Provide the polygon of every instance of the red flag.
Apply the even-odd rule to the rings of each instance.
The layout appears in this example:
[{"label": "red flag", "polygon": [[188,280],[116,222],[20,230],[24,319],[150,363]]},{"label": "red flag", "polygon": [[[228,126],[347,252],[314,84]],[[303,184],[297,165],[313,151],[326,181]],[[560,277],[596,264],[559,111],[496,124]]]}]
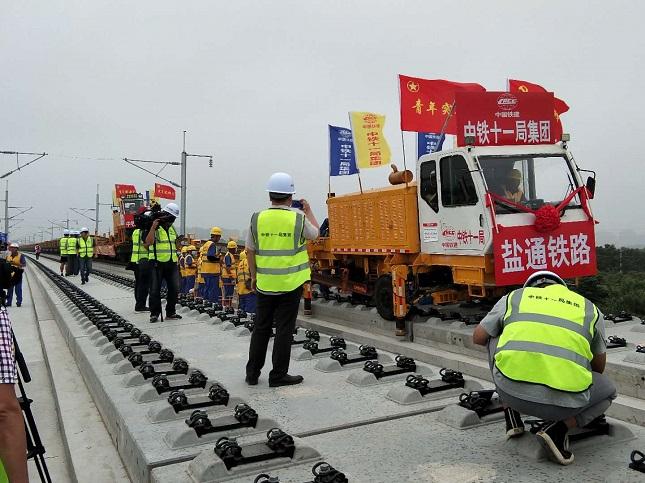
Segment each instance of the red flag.
[{"label": "red flag", "polygon": [[134,185],[124,184],[115,184],[115,195],[117,199],[122,197],[127,194],[130,194],[137,193],[136,187]]},{"label": "red flag", "polygon": [[[441,133],[443,128],[445,134],[456,134],[456,116],[451,111],[456,92],[485,92],[485,87],[475,83],[462,83],[444,80],[429,80],[399,75],[400,85],[401,119],[401,130],[406,131]],[[450,114],[450,118],[444,130],[445,121]]]},{"label": "red flag", "polygon": [[159,198],[172,200],[175,200],[176,196],[175,189],[171,186],[155,183],[154,197]]},{"label": "red flag", "polygon": [[[508,79],[508,88],[509,92],[550,92],[539,84],[533,84],[532,82],[522,81],[514,79]],[[556,97],[553,100],[553,106],[555,110],[554,116],[556,121],[560,122],[560,115],[563,114],[569,110],[567,103]],[[560,130],[562,128],[562,124],[560,123]]]}]

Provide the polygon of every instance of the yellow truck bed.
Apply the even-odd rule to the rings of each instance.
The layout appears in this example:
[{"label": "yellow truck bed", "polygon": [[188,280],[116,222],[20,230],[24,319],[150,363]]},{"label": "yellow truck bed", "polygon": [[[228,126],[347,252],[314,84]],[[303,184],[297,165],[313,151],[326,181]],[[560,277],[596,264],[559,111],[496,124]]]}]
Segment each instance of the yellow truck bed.
[{"label": "yellow truck bed", "polygon": [[368,250],[375,253],[394,252],[416,253],[420,250],[416,183],[409,183],[408,187],[404,184],[333,197],[327,200],[328,207],[331,249],[335,251],[351,251],[364,252]]}]

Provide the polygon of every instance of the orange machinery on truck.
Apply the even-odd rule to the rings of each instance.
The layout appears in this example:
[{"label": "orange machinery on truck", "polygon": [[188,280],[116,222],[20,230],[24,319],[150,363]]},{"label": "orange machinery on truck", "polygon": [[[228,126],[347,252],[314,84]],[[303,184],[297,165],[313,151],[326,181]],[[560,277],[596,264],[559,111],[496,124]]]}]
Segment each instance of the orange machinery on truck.
[{"label": "orange machinery on truck", "polygon": [[[355,300],[375,305],[380,315],[387,320],[397,320],[397,329],[403,329],[406,316],[418,302],[435,306],[469,300],[492,301],[524,281],[529,274],[541,269],[549,269],[569,279],[595,274],[594,222],[589,205],[595,186],[595,173],[583,184],[582,173],[567,148],[566,141],[555,144],[509,146],[463,147],[422,156],[417,162],[415,183],[409,170],[404,176],[390,176],[393,186],[328,198],[328,232],[309,245],[312,268],[312,282],[318,283],[324,292],[333,287]],[[513,196],[507,191],[508,178],[515,178],[519,185]],[[544,221],[545,211],[551,214],[550,227],[536,224],[537,217]]]}]

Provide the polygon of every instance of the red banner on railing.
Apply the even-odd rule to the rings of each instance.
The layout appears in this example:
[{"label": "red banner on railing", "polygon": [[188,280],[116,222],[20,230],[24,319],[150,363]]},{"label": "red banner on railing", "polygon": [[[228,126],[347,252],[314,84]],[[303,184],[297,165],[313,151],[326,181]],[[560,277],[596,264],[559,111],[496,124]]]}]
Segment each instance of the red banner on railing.
[{"label": "red banner on railing", "polygon": [[466,136],[474,138],[474,145],[481,146],[541,144],[553,144],[559,141],[561,137],[561,128],[555,128],[553,115],[554,109],[554,100],[553,93],[466,92],[456,92],[457,141],[459,146],[466,146]]},{"label": "red banner on railing", "polygon": [[495,271],[495,282],[498,286],[523,284],[531,273],[542,270],[550,270],[565,278],[573,278],[597,274],[594,229],[594,221],[588,221],[564,222],[556,229],[548,233],[539,233],[533,226],[499,227],[499,233],[494,231],[493,236]]}]

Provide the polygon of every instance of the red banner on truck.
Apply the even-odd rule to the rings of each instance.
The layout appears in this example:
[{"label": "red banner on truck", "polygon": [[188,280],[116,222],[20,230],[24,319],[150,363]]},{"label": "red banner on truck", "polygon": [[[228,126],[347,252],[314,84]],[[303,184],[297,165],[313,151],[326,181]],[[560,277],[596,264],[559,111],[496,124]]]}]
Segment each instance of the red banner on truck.
[{"label": "red banner on truck", "polygon": [[576,222],[564,222],[556,229],[548,233],[539,233],[533,226],[499,227],[499,232],[493,234],[495,277],[495,284],[501,286],[523,284],[529,275],[539,270],[550,270],[565,278],[589,276],[597,274],[595,248],[594,221],[578,221]]},{"label": "red banner on truck", "polygon": [[561,139],[561,128],[554,123],[554,93],[464,92],[456,92],[457,141],[459,146],[466,146],[466,136],[474,138],[474,145],[479,146],[542,144],[554,144]]}]

